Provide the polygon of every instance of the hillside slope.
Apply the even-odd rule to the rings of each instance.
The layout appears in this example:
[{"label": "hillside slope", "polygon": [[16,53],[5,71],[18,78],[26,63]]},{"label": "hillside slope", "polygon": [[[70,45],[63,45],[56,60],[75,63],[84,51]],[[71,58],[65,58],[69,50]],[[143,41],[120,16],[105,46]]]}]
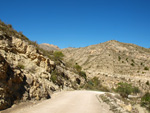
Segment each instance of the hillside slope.
[{"label": "hillside slope", "polygon": [[[84,79],[77,74],[73,72],[68,68],[70,67],[66,67],[62,60],[63,59],[56,59],[54,55],[52,55],[54,54],[39,48],[37,44],[34,42],[32,42],[21,33],[14,30],[11,25],[7,25],[0,21],[0,110],[6,109],[15,103],[22,101],[47,99],[51,97],[51,94],[56,91],[63,89],[69,89],[78,88],[78,86],[84,82]],[[77,84],[76,80],[80,81],[81,82]]]},{"label": "hillside slope", "polygon": [[148,79],[149,82],[150,78],[150,50],[133,44],[123,43],[113,40],[107,42],[89,46],[88,47],[78,48],[67,48],[62,50],[65,55],[65,60],[68,62],[72,61],[76,62],[83,67],[83,68],[87,73],[89,77],[91,77],[98,76],[106,86],[111,87],[112,87],[116,84],[121,81],[125,81],[133,83],[133,84],[141,86],[141,89],[145,89],[146,91],[149,86],[145,85],[145,84]]},{"label": "hillside slope", "polygon": [[[150,71],[149,69],[150,67],[150,50],[133,44],[122,43],[117,41],[111,40],[113,41],[110,41],[96,45],[94,45],[82,48],[69,48],[63,49],[63,51],[66,56],[66,60],[69,59],[73,59],[78,63],[86,70],[91,70],[95,72],[109,73],[112,74],[120,74],[139,75],[148,75]],[[148,69],[145,68],[147,67]]]}]

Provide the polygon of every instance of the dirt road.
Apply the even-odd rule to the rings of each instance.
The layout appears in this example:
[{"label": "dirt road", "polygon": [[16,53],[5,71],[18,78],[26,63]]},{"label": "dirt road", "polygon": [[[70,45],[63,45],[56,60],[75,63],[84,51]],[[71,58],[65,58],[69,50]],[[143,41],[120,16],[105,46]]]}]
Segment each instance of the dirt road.
[{"label": "dirt road", "polygon": [[102,100],[98,99],[98,95],[102,93],[103,92],[89,91],[69,91],[67,92],[59,93],[57,94],[51,99],[43,101],[31,107],[27,107],[20,109],[15,110],[10,113],[113,113],[109,110],[109,106],[101,101]]}]

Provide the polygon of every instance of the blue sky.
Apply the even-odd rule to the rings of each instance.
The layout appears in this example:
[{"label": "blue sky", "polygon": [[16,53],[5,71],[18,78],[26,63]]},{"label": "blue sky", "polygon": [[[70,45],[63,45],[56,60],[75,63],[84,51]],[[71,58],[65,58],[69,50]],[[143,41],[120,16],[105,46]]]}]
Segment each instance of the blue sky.
[{"label": "blue sky", "polygon": [[145,47],[150,48],[150,0],[0,0],[1,7],[0,8],[0,19],[8,24],[12,24],[14,28],[18,31],[22,31],[24,35],[28,37],[31,41],[36,41],[40,44],[41,43],[48,43],[56,45],[61,48],[72,47],[84,47],[89,45],[96,44],[111,40],[117,40],[121,42],[129,43],[133,43]]}]

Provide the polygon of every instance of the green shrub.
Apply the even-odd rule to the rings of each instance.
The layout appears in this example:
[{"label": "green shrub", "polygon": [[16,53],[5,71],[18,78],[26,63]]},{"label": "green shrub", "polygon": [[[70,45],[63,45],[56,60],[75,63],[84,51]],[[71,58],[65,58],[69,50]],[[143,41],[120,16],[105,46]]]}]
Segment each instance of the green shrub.
[{"label": "green shrub", "polygon": [[131,63],[132,66],[134,66],[134,63]]},{"label": "green shrub", "polygon": [[150,93],[146,93],[141,99],[141,106],[146,107],[150,112]]},{"label": "green shrub", "polygon": [[121,59],[120,55],[119,57],[118,55],[118,61],[122,60]]},{"label": "green shrub", "polygon": [[99,82],[98,78],[94,77],[94,78],[88,80],[85,86],[85,89],[92,90],[99,90],[99,87],[101,87],[100,80]]},{"label": "green shrub", "polygon": [[26,68],[25,67],[23,64],[19,64],[18,63],[17,68],[22,69]]},{"label": "green shrub", "polygon": [[53,83],[57,83],[57,74],[54,70],[51,74],[51,78],[50,78]]},{"label": "green shrub", "polygon": [[117,92],[123,97],[127,98],[128,96],[129,95],[133,93],[136,94],[140,92],[138,88],[137,87],[133,87],[131,84],[120,82],[119,84],[118,82],[118,87],[114,90]]},{"label": "green shrub", "polygon": [[131,61],[134,63],[136,62],[132,59]]},{"label": "green shrub", "polygon": [[82,69],[83,68],[76,63],[74,67],[77,72],[80,72]]},{"label": "green shrub", "polygon": [[132,87],[132,93],[136,94],[140,92],[139,88],[137,87]]},{"label": "green shrub", "polygon": [[86,74],[83,70],[82,72],[82,67],[76,63],[74,66],[75,72],[75,73],[80,74],[78,75],[82,77],[85,78],[86,81]]},{"label": "green shrub", "polygon": [[54,54],[55,59],[58,60],[62,60],[64,56],[64,54],[60,51],[55,51]]},{"label": "green shrub", "polygon": [[150,85],[149,80],[148,82],[147,80],[146,85]]},{"label": "green shrub", "polygon": [[99,86],[100,84],[100,80],[96,77],[95,76],[92,80],[92,81],[94,85],[95,86]]},{"label": "green shrub", "polygon": [[70,59],[67,63],[66,61],[66,67],[71,67],[72,68],[74,64],[74,62],[72,58],[71,61]]},{"label": "green shrub", "polygon": [[84,71],[81,71],[80,70],[79,75],[85,79],[86,81],[86,73]]},{"label": "green shrub", "polygon": [[147,67],[145,67],[144,70],[149,70],[149,68]]},{"label": "green shrub", "polygon": [[96,77],[93,78],[88,80],[85,85],[84,88],[84,89],[91,90],[104,91],[108,92],[109,91],[106,87],[102,86],[100,80]]}]

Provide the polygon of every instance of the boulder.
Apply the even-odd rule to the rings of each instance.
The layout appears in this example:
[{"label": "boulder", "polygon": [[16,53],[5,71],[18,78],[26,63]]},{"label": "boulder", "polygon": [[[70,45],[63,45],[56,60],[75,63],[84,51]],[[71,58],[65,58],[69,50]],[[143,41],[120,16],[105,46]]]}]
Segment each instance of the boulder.
[{"label": "boulder", "polygon": [[29,44],[27,42],[23,41],[22,40],[18,38],[12,37],[12,43],[15,47],[17,52],[21,53],[25,53],[27,48],[27,44]]},{"label": "boulder", "polygon": [[46,72],[42,72],[40,75],[40,77],[46,79],[50,80],[51,75],[49,74],[51,73]]},{"label": "boulder", "polygon": [[26,50],[26,54],[36,53],[37,51],[37,49],[32,45],[28,45]]},{"label": "boulder", "polygon": [[33,76],[30,75],[32,74],[26,74],[25,77],[26,75],[26,80],[27,84],[31,85],[33,82],[33,78],[34,80]]}]

